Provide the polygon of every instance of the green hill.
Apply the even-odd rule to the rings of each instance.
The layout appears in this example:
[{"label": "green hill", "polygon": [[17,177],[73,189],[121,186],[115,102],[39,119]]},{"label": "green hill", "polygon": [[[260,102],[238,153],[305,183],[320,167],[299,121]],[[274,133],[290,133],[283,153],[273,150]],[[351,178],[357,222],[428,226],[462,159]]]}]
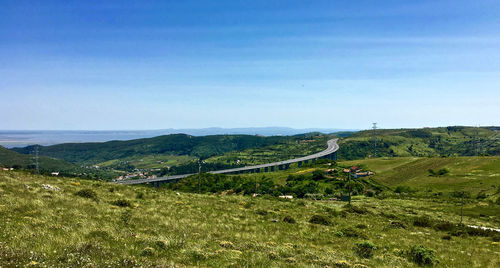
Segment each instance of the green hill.
[{"label": "green hill", "polygon": [[[397,156],[401,157],[416,156],[420,157],[429,156],[462,156],[485,155],[500,155],[500,132],[497,127],[483,127],[479,128],[469,127],[456,126],[452,127],[431,128],[415,129],[386,129],[376,130],[376,156],[393,157]],[[374,132],[370,130],[358,132],[340,141],[339,157],[346,160],[359,159],[370,157],[373,151],[373,136]]]},{"label": "green hill", "polygon": [[[27,266],[48,267],[229,267],[419,267],[419,264],[430,263],[440,267],[498,267],[500,263],[496,257],[500,247],[493,233],[454,225],[459,221],[456,203],[440,200],[388,198],[382,199],[356,196],[352,208],[339,201],[286,200],[267,197],[253,198],[249,196],[178,193],[163,189],[137,186],[122,186],[96,181],[48,177],[17,172],[0,172],[0,267]],[[492,226],[487,217],[464,217],[464,223],[481,226]],[[472,205],[481,204],[473,200]]]},{"label": "green hill", "polygon": [[[49,174],[53,172],[58,172],[60,176],[76,176],[99,179],[111,179],[118,176],[116,172],[105,170],[98,170],[91,168],[84,167],[55,158],[46,156],[39,156],[38,162],[39,164],[39,172],[43,174]],[[21,154],[0,146],[0,167],[12,167],[16,169],[22,169],[34,171],[35,169],[35,162],[33,154]]]},{"label": "green hill", "polygon": [[[14,167],[26,169],[34,169],[34,155],[27,155],[18,153],[0,146],[0,166],[9,167]],[[78,166],[71,164],[59,159],[43,156],[39,156],[39,169],[42,171],[61,171],[66,172],[74,169]]]},{"label": "green hill", "polygon": [[[364,168],[375,172],[373,179],[385,185],[393,187],[402,186],[407,186],[420,191],[449,192],[464,190],[475,196],[482,192],[487,195],[491,195],[500,191],[500,156],[479,156],[477,157],[443,157],[421,158],[415,157],[385,158],[365,159],[340,162],[341,165],[358,165]],[[443,174],[438,174],[441,169]]]},{"label": "green hill", "polygon": [[[99,143],[70,143],[47,146],[40,146],[40,154],[62,159],[74,163],[98,163],[116,159],[122,159],[133,156],[160,155],[185,155],[206,158],[211,156],[218,155],[231,151],[239,151],[254,147],[260,147],[275,144],[283,143],[291,139],[288,137],[266,137],[246,135],[225,135],[203,136],[199,137],[182,134],[175,134],[151,138],[131,140],[127,141],[114,141]],[[24,148],[14,148],[15,151],[26,154],[32,150],[32,145]]]}]

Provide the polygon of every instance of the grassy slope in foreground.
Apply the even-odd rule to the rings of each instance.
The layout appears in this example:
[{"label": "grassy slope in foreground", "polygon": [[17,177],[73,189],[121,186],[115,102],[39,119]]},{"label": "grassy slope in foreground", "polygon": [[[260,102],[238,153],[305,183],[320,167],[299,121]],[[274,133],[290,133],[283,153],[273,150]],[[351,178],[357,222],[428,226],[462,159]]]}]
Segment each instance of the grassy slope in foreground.
[{"label": "grassy slope in foreground", "polygon": [[[401,252],[416,244],[434,249],[440,267],[498,267],[500,263],[500,245],[486,237],[453,237],[448,241],[440,238],[447,233],[430,228],[412,226],[408,220],[418,216],[425,215],[457,223],[459,216],[448,211],[457,204],[424,200],[379,199],[359,197],[353,201],[356,206],[369,209],[367,214],[339,213],[345,203],[337,202],[313,202],[305,200],[284,201],[275,199],[215,195],[179,194],[158,188],[120,186],[102,182],[39,176],[16,172],[0,172],[0,266],[39,264],[43,266],[131,266],[135,264],[144,266],[165,265],[188,266],[249,266],[272,267],[295,266],[319,267],[332,266],[341,261],[373,267],[410,267],[417,266]],[[354,253],[355,243],[368,240],[377,246],[373,258],[363,259]],[[328,226],[309,223],[309,219],[316,214],[325,216],[333,223]],[[96,199],[85,198],[74,194],[84,189],[89,189],[96,193]],[[468,224],[487,225],[486,220],[464,218]],[[132,207],[121,207],[112,204],[128,205],[116,200],[129,200]],[[296,219],[296,224],[282,221],[286,215]],[[42,184],[49,184],[61,190],[45,189]],[[347,237],[348,232],[360,237]],[[401,222],[401,226],[390,223]],[[92,196],[91,191],[85,196]]]},{"label": "grassy slope in foreground", "polygon": [[[339,163],[346,165],[360,165],[376,173],[373,177],[375,180],[388,186],[396,186],[400,185],[409,186],[421,190],[430,190],[447,192],[464,190],[474,194],[481,192],[488,194],[495,193],[500,186],[500,156],[493,156],[491,157],[443,157],[423,158],[411,157],[389,158],[381,158],[345,161]],[[436,170],[445,169],[450,172],[441,176],[430,176],[429,169]]]}]

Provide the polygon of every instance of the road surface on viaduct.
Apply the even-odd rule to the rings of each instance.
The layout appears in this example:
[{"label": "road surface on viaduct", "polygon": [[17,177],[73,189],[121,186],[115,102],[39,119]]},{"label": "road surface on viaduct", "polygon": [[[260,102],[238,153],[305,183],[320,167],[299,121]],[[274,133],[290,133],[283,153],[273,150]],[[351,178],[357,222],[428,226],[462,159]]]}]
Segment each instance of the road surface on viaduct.
[{"label": "road surface on viaduct", "polygon": [[[206,172],[208,173],[217,174],[231,174],[250,173],[271,172],[277,169],[280,170],[288,169],[292,163],[297,163],[299,167],[304,163],[313,162],[318,159],[325,158],[336,160],[339,147],[337,143],[337,139],[332,139],[327,141],[328,148],[318,153],[298,158],[258,165],[241,167],[239,168],[226,169]],[[115,181],[119,184],[143,184],[148,183],[157,184],[168,181],[181,179],[190,176],[197,174],[195,173],[191,173],[187,174],[177,175],[156,178],[152,179],[145,179],[129,180]]]}]

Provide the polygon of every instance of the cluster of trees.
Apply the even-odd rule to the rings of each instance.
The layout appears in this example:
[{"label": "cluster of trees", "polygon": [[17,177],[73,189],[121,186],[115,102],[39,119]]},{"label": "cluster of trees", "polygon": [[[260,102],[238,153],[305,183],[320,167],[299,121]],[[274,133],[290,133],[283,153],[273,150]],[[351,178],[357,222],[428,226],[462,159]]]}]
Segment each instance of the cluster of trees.
[{"label": "cluster of trees", "polygon": [[[336,174],[337,177],[327,176],[325,171],[319,169],[310,174],[304,175],[289,175],[284,184],[276,183],[276,179],[266,177],[266,175],[250,177],[234,175],[235,176],[216,174],[211,174],[203,173],[199,182],[197,175],[186,178],[179,181],[166,184],[169,189],[190,192],[198,192],[199,188],[202,193],[220,193],[226,191],[243,194],[250,195],[255,193],[263,195],[271,195],[275,196],[284,195],[292,195],[299,198],[307,197],[309,195],[319,194],[323,196],[328,196],[339,197],[348,194],[348,180],[344,174]],[[360,180],[352,179],[350,183],[352,195],[364,194],[368,191],[379,193],[383,188],[366,180]]]}]

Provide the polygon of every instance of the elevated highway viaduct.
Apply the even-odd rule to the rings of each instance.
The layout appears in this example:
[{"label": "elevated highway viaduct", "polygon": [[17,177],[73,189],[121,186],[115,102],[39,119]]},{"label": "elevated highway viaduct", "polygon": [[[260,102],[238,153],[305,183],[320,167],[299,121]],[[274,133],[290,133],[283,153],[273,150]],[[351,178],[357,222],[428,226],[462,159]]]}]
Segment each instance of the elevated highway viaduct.
[{"label": "elevated highway viaduct", "polygon": [[[264,164],[228,169],[210,171],[207,173],[218,174],[236,174],[249,173],[272,172],[276,170],[282,170],[289,169],[291,164],[297,163],[298,167],[309,162],[314,162],[318,159],[327,158],[325,159],[337,160],[337,152],[339,148],[337,141],[339,139],[332,139],[327,141],[327,148],[321,152],[298,158]],[[152,179],[124,180],[115,182],[119,184],[144,184],[149,183],[155,186],[159,186],[159,184],[168,181],[177,180],[194,175],[197,173],[191,173],[187,174],[177,175],[156,178]]]}]

